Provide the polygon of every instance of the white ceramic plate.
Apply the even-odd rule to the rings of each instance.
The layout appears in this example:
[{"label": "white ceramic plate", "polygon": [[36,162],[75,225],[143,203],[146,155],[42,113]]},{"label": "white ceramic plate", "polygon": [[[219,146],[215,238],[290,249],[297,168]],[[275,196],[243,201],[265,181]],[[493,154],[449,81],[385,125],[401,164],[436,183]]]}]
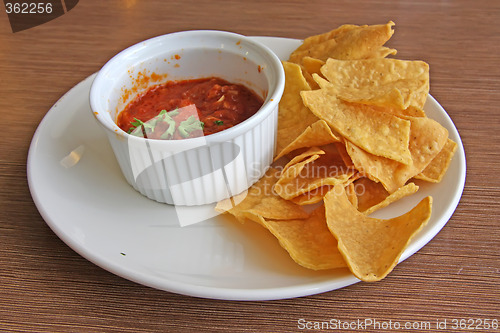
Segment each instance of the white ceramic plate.
[{"label": "white ceramic plate", "polygon": [[[88,260],[115,274],[138,283],[167,291],[206,298],[240,300],[264,300],[288,298],[315,294],[341,288],[359,281],[345,269],[325,272],[310,271],[295,264],[273,236],[257,224],[241,225],[232,221],[230,217],[218,216],[197,224],[181,227],[174,208],[145,198],[127,184],[120,171],[104,133],[90,112],[88,97],[94,74],[78,84],[66,94],[49,110],[35,133],[28,156],[28,181],[34,202],[48,225],[65,243]],[[401,261],[409,257],[430,241],[448,221],[459,202],[465,182],[465,156],[461,140],[454,124],[440,105],[431,96],[424,108],[428,116],[438,121],[449,130],[450,138],[458,143],[458,149],[444,180],[438,184],[423,184],[416,194],[400,201],[377,213],[378,217],[390,217],[404,213],[429,194],[434,197],[433,214],[428,224],[413,240],[402,256]],[[255,37],[276,52],[284,60],[300,44],[299,40],[265,37]]]}]

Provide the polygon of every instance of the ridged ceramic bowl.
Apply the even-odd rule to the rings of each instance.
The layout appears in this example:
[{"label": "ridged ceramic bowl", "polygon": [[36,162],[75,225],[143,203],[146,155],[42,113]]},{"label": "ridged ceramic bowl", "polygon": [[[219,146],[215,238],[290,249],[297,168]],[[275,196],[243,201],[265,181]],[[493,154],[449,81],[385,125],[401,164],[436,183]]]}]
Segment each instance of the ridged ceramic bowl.
[{"label": "ridged ceramic bowl", "polygon": [[[276,55],[265,46],[242,35],[219,31],[187,31],[160,36],[141,42],[122,51],[105,64],[96,77],[90,90],[90,106],[97,120],[103,126],[125,178],[136,190],[149,198],[163,203],[192,206],[212,203],[242,192],[258,180],[272,162],[275,147],[278,105],[284,89],[284,72],[280,61]],[[205,77],[220,77],[230,82],[244,84],[263,98],[264,104],[253,116],[239,124],[220,132],[202,137],[179,140],[161,140],[147,139],[131,135],[120,129],[115,122],[118,114],[133,98],[150,87],[167,81],[192,79]]]}]

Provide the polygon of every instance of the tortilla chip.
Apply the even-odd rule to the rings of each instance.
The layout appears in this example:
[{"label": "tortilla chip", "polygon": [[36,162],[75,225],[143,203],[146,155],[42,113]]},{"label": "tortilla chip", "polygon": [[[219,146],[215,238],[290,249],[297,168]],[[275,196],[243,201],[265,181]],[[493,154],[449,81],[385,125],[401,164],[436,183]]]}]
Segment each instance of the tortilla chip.
[{"label": "tortilla chip", "polygon": [[307,107],[303,105],[300,95],[300,91],[311,89],[302,74],[302,71],[299,65],[286,62],[282,62],[285,72],[285,87],[284,92],[279,104],[278,119],[277,144],[276,152],[280,152],[293,141],[310,125],[319,120]]},{"label": "tortilla chip", "polygon": [[448,168],[450,164],[454,154],[457,148],[457,143],[448,138],[446,143],[442,150],[439,153],[421,173],[415,176],[416,179],[426,180],[425,181],[437,183],[441,181]]},{"label": "tortilla chip", "polygon": [[304,57],[309,57],[319,59],[325,61],[329,58],[334,54],[337,47],[337,41],[334,39],[330,39],[321,43],[312,45],[309,49],[302,51],[294,51],[290,56],[288,61],[294,63],[300,64]]},{"label": "tortilla chip", "polygon": [[347,184],[353,181],[352,177],[357,173],[354,169],[345,167],[339,154],[334,150],[335,146],[328,147],[329,151],[322,155],[316,154],[311,156],[305,160],[294,164],[288,163],[274,187],[275,192],[284,199],[289,200],[323,186],[332,186],[338,184]]},{"label": "tortilla chip", "polygon": [[335,142],[339,142],[340,138],[332,132],[330,128],[327,123],[323,120],[319,120],[309,126],[293,141],[279,152],[275,159],[276,160],[285,155],[297,149],[324,145]]},{"label": "tortilla chip", "polygon": [[328,91],[322,89],[314,91],[302,91],[301,95],[305,105],[319,118],[324,120],[336,131],[345,138],[374,155],[385,157],[406,164],[411,164],[411,155],[408,148],[410,129],[410,122],[387,113],[379,112],[371,112],[365,108],[363,104],[349,103],[343,101],[328,93]]},{"label": "tortilla chip", "polygon": [[350,167],[355,168],[354,164],[347,151],[346,148],[344,141],[344,140],[341,142],[336,144],[338,152],[346,167]]},{"label": "tortilla chip", "polygon": [[[328,159],[330,162],[320,162],[320,165],[312,163],[313,166],[320,170],[325,170],[329,167],[332,168],[337,168],[336,173],[337,175],[339,170],[353,170],[352,163],[346,164],[344,160],[344,155],[348,156],[342,143],[336,143],[321,147],[325,153],[329,155]],[[331,185],[323,185],[325,186],[315,187],[310,190],[291,199],[290,200],[299,205],[308,205],[320,202],[326,194],[333,186]],[[352,183],[360,177],[358,172],[356,173],[348,179],[346,186],[351,186]],[[319,174],[317,178],[321,178],[321,174]],[[358,200],[352,199],[353,203]],[[310,165],[306,164],[305,169]],[[326,179],[325,171],[323,175]],[[307,152],[302,154],[303,155],[307,155]],[[308,174],[309,170],[304,173]],[[304,160],[300,158],[296,160]],[[327,167],[327,163],[331,163]]]},{"label": "tortilla chip", "polygon": [[414,106],[410,106],[405,109],[399,107],[394,105],[399,103],[403,104],[402,96],[399,91],[393,90],[394,96],[382,96],[383,99],[395,99],[399,101],[392,104],[390,103],[378,105],[379,104],[371,104],[375,100],[362,100],[364,99],[354,100],[357,98],[351,98],[351,100],[343,99],[342,95],[337,87],[318,75],[313,74],[313,78],[319,87],[322,89],[328,90],[332,92],[332,94],[338,94],[339,98],[347,102],[353,102],[365,105],[361,106],[368,112],[384,112],[400,117],[426,117],[425,111],[422,109]]},{"label": "tortilla chip", "polygon": [[310,74],[314,74],[321,75],[321,68],[325,63],[326,62],[319,59],[318,59],[310,57],[304,57],[302,60],[302,65],[305,70]]},{"label": "tortilla chip", "polygon": [[382,184],[375,182],[368,178],[363,177],[353,182],[353,184],[355,193],[357,197],[358,206],[357,207],[359,211],[366,215],[369,215],[379,209],[386,207],[390,204],[397,201],[402,198],[417,192],[419,187],[413,183],[410,183],[400,188],[390,195]]},{"label": "tortilla chip", "polygon": [[425,111],[423,109],[413,106],[411,106],[404,110],[402,110],[395,108],[384,108],[383,111],[385,112],[389,112],[395,115],[403,117],[426,117]]},{"label": "tortilla chip", "polygon": [[321,73],[330,83],[330,87],[341,99],[352,102],[385,106],[393,106],[404,110],[411,106],[423,109],[429,90],[429,65],[422,61],[408,61],[395,59],[382,58],[378,59],[341,61],[329,58],[321,69]]},{"label": "tortilla chip", "polygon": [[347,266],[337,247],[337,242],[330,232],[326,224],[325,213],[324,207],[321,206],[312,212],[309,218],[305,219],[280,221],[265,219],[257,215],[252,216],[252,212],[247,213],[246,216],[262,225],[266,228],[278,239],[280,244],[289,254],[295,262],[304,267],[315,270],[321,270],[345,267]]},{"label": "tortilla chip", "polygon": [[332,186],[325,185],[327,186],[323,186],[313,189],[310,191],[295,197],[291,199],[291,201],[298,205],[310,205],[315,204],[322,201],[324,196],[331,190]]},{"label": "tortilla chip", "polygon": [[392,28],[395,24],[391,21],[386,24],[378,25],[365,26],[354,29],[347,30],[336,38],[338,45],[330,56],[331,58],[338,59],[345,59],[349,60],[354,59],[364,59],[375,58],[387,53],[386,48],[382,46],[391,38],[394,33]]},{"label": "tortilla chip", "polygon": [[312,147],[305,151],[301,153],[302,154],[297,155],[290,160],[284,167],[282,171],[283,174],[289,167],[297,164],[306,160],[311,161],[315,160],[316,159],[320,157],[318,156],[326,153],[323,150],[318,147]]},{"label": "tortilla chip", "polygon": [[380,47],[380,48],[376,50],[373,54],[371,58],[384,58],[390,55],[396,55],[398,50],[386,47]]},{"label": "tortilla chip", "polygon": [[311,74],[305,70],[303,66],[301,66],[302,72],[304,77],[306,81],[310,87],[310,90],[315,90],[319,88],[319,86],[316,82]]},{"label": "tortilla chip", "polygon": [[324,61],[317,59],[309,57],[305,57],[302,59],[301,66],[304,77],[310,86],[312,90],[318,89],[319,87],[313,77],[313,74],[320,75],[321,75],[320,69],[325,63]]},{"label": "tortilla chip", "polygon": [[345,32],[360,27],[357,25],[346,24],[337,28],[325,33],[317,35],[307,37],[303,42],[294,52],[298,52],[306,50],[313,46],[321,43],[331,39],[334,39]]},{"label": "tortilla chip", "polygon": [[352,206],[347,197],[343,186],[335,186],[324,198],[327,223],[328,227],[338,242],[338,248],[352,273],[358,278],[363,281],[369,282],[381,280],[390,272],[398,262],[401,255],[415,234],[427,223],[431,216],[432,198],[426,197],[410,211],[401,216],[386,220],[371,218],[359,212]]},{"label": "tortilla chip", "polygon": [[329,33],[318,36],[314,36],[304,41],[304,43],[291,54],[289,60],[291,62],[300,63],[304,57],[310,57],[319,59],[325,61],[329,58],[340,59],[364,59],[375,58],[393,53],[395,53],[395,50],[388,51],[383,45],[390,39],[394,32],[392,28],[394,25],[393,21],[383,25],[361,26],[353,26],[351,25],[343,26]]},{"label": "tortilla chip", "polygon": [[362,214],[369,215],[378,210],[386,207],[392,203],[397,201],[405,197],[415,193],[418,191],[419,187],[413,183],[410,183],[402,187],[401,187],[391,194],[386,196],[383,200],[376,204],[362,211]]},{"label": "tortilla chip", "polygon": [[353,182],[354,188],[357,198],[358,205],[357,207],[359,211],[363,212],[371,207],[376,205],[383,201],[389,194],[382,184],[380,182],[376,182],[366,177],[359,177],[361,178]]},{"label": "tortilla chip", "polygon": [[441,150],[447,141],[448,136],[448,132],[445,128],[435,121],[429,118],[417,117],[407,117],[411,124],[409,147],[411,154],[412,163],[407,165],[382,157],[371,154],[367,152],[346,140],[346,149],[357,170],[369,178],[377,182],[380,181],[389,193],[392,193],[402,186],[411,178],[421,173]]},{"label": "tortilla chip", "polygon": [[405,119],[408,117],[426,117],[425,113],[423,110],[413,106],[411,106],[406,109],[401,109],[397,107],[391,106],[383,106],[366,104],[360,103],[356,103],[360,109],[361,109],[366,113],[371,113],[382,112],[398,117]]},{"label": "tortilla chip", "polygon": [[273,191],[273,187],[278,179],[279,171],[271,167],[262,178],[245,192],[235,197],[223,200],[217,203],[215,210],[222,213],[227,212],[237,217],[241,217],[243,213],[250,210],[263,217],[272,219],[283,220],[307,218],[310,215],[304,211],[302,207],[290,201],[284,200]]},{"label": "tortilla chip", "polygon": [[357,208],[358,206],[358,201],[354,185],[354,183],[353,182],[344,187],[345,188],[346,194],[349,201],[354,208]]}]

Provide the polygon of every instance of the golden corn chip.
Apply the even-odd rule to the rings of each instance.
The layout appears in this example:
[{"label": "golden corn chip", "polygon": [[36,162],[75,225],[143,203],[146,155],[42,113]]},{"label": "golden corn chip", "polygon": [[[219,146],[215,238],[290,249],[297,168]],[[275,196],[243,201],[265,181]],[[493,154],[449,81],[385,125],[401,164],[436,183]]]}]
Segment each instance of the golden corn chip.
[{"label": "golden corn chip", "polygon": [[354,169],[345,167],[341,158],[333,145],[333,149],[329,147],[330,151],[322,155],[314,155],[307,159],[292,165],[287,165],[277,182],[274,188],[275,192],[283,198],[289,200],[298,196],[309,192],[313,190],[327,185],[332,186],[338,184],[347,184],[353,181],[353,176],[357,173]]},{"label": "golden corn chip", "polygon": [[[325,145],[321,147],[328,156],[324,161],[318,161],[321,163],[315,164],[314,163],[306,164],[304,168],[308,168],[311,164],[313,169],[315,167],[320,170],[319,174],[316,172],[319,179],[322,175],[326,177],[326,168],[339,168],[335,170],[335,174],[338,174],[338,170],[352,170],[352,163],[346,164],[344,161],[344,154],[347,155],[344,145],[340,143]],[[295,197],[290,200],[299,205],[307,205],[314,204],[321,201],[326,193],[334,186],[330,185],[323,185],[325,186],[315,187],[306,192]],[[359,178],[359,174],[356,173],[347,181],[346,186],[350,187],[352,183]],[[302,155],[308,155],[317,151],[318,148],[313,148],[313,151],[304,153]],[[297,163],[298,160],[303,160],[303,158],[294,159]],[[289,165],[295,164],[290,161]],[[309,172],[314,173],[310,171],[306,171],[306,175]],[[353,202],[356,200],[352,197]],[[323,172],[321,173],[322,168]]]},{"label": "golden corn chip", "polygon": [[[301,177],[301,173],[305,166],[311,163],[320,158],[320,155],[317,154],[309,156],[307,159],[294,163],[288,163],[282,172],[277,182],[279,184],[283,184],[293,180],[299,177]],[[281,191],[280,186],[274,189],[281,196]]]},{"label": "golden corn chip", "polygon": [[386,190],[390,193],[395,191],[406,182],[406,179],[400,179],[395,176],[396,171],[402,164],[393,160],[371,154],[360,148],[354,144],[348,141],[345,141],[346,149],[356,169],[363,175],[376,182],[380,182]]},{"label": "golden corn chip", "polygon": [[390,195],[382,184],[373,181],[368,178],[363,177],[353,182],[354,190],[357,196],[358,210],[364,214],[369,215],[377,210],[387,207],[388,205],[414,193],[420,188],[412,182],[400,188]]},{"label": "golden corn chip", "polygon": [[299,205],[308,205],[315,204],[323,200],[323,197],[330,191],[333,186],[331,186],[325,185],[327,186],[322,186],[311,190],[311,191],[305,193],[291,199],[292,202]]},{"label": "golden corn chip", "polygon": [[437,183],[441,181],[449,166],[453,156],[457,148],[457,144],[455,142],[448,138],[446,143],[442,150],[439,153],[421,173],[415,176],[415,178],[431,182]]},{"label": "golden corn chip", "polygon": [[[397,107],[387,105],[383,106],[379,105],[373,105],[361,103],[351,103],[356,105],[359,109],[366,113],[373,113],[382,112],[405,119],[408,117],[426,117],[425,111],[422,109],[413,106],[409,106],[409,107],[405,109],[401,109]],[[348,100],[344,102],[350,103]]]},{"label": "golden corn chip", "polygon": [[321,206],[312,212],[309,218],[304,219],[280,221],[263,218],[257,215],[251,216],[252,212],[246,214],[251,220],[255,220],[269,230],[278,240],[280,244],[289,254],[295,262],[304,267],[315,270],[321,270],[345,267],[347,266],[337,247],[337,242],[329,230],[326,223],[324,206]]},{"label": "golden corn chip", "polygon": [[344,187],[346,188],[345,189],[347,198],[353,207],[356,208],[358,207],[358,199],[356,193],[355,187],[353,182]]},{"label": "golden corn chip", "polygon": [[357,196],[358,207],[357,207],[359,211],[363,212],[376,205],[383,201],[389,194],[382,184],[380,182],[376,182],[366,177],[362,177],[354,182],[353,183],[354,189]]},{"label": "golden corn chip", "polygon": [[310,74],[314,74],[321,75],[321,68],[325,63],[325,61],[318,59],[310,57],[304,57],[302,60],[302,64],[304,69]]},{"label": "golden corn chip", "polygon": [[424,169],[432,160],[442,149],[446,143],[448,138],[448,131],[443,126],[433,119],[421,117],[404,117],[411,122],[411,138],[409,143],[409,147],[412,154],[413,165],[425,165]]},{"label": "golden corn chip", "polygon": [[282,174],[291,166],[295,165],[306,160],[307,158],[308,163],[320,157],[318,156],[326,153],[318,147],[311,147],[306,151],[302,152],[301,154],[297,155],[290,160],[284,167],[282,171]]},{"label": "golden corn chip", "polygon": [[406,164],[411,164],[411,155],[408,148],[410,129],[410,122],[408,121],[384,112],[366,112],[362,104],[351,103],[345,102],[328,93],[328,91],[323,89],[312,91],[302,91],[301,95],[305,105],[318,117],[326,121],[331,127],[345,138],[374,155],[381,156]]},{"label": "golden corn chip", "polygon": [[392,203],[397,201],[405,197],[415,193],[418,191],[419,187],[413,183],[410,183],[401,187],[391,194],[386,196],[383,200],[376,204],[362,211],[362,214],[369,215],[378,210],[388,206]]},{"label": "golden corn chip", "polygon": [[304,67],[305,66],[299,66],[301,67],[304,78],[308,84],[310,88],[310,90],[315,90],[319,88],[319,86],[314,79],[312,75],[308,72],[306,70]]},{"label": "golden corn chip", "polygon": [[[295,156],[285,165],[279,178],[289,177],[297,177],[302,169],[307,165],[321,157],[321,155],[324,155],[328,153],[326,160],[333,163],[337,164],[340,160],[340,156],[336,148],[333,144],[320,147],[311,147],[307,150]],[[294,168],[294,171],[290,170],[289,173],[288,170]],[[286,176],[287,172],[288,172],[288,176]]]},{"label": "golden corn chip", "polygon": [[384,106],[364,104],[358,104],[358,107],[367,113],[374,112],[384,112],[404,119],[407,117],[426,117],[425,112],[421,109],[411,106],[406,109],[400,109],[396,107],[390,106]]},{"label": "golden corn chip", "polygon": [[248,191],[243,193],[238,196],[221,201],[217,204],[215,210],[222,213],[227,212],[239,218],[245,212],[250,210],[257,214],[266,218],[281,220],[307,218],[309,215],[298,205],[290,201],[285,200],[273,192],[273,187],[278,179],[279,171],[271,167],[262,178],[248,189]]},{"label": "golden corn chip", "polygon": [[302,45],[291,54],[289,60],[291,62],[300,63],[303,58],[307,56],[325,61],[329,58],[340,59],[369,59],[396,53],[396,51],[382,46],[389,40],[393,34],[392,26],[394,26],[393,21],[383,25],[361,26],[345,26],[328,34],[317,36],[305,41]]},{"label": "golden corn chip", "polygon": [[[382,110],[384,112],[388,112],[398,116],[405,117],[426,117],[425,111],[423,109],[413,106],[411,106],[404,110],[402,110],[395,108],[387,107]],[[381,108],[376,106],[371,106],[375,108]]]},{"label": "golden corn chip", "polygon": [[337,43],[335,39],[330,39],[321,43],[312,45],[309,49],[302,51],[294,51],[290,56],[288,61],[293,63],[297,63],[297,64],[301,63],[302,59],[307,56],[308,57],[315,58],[326,61],[334,52],[335,48],[337,47]]},{"label": "golden corn chip", "polygon": [[353,162],[346,149],[346,147],[344,141],[338,143],[336,143],[337,149],[337,150],[346,167],[355,167]]},{"label": "golden corn chip", "polygon": [[330,39],[335,39],[339,35],[345,33],[345,32],[360,27],[357,25],[346,24],[339,27],[328,32],[322,34],[311,36],[306,38],[303,42],[294,52],[298,52],[306,50],[313,46],[321,43],[326,41]]},{"label": "golden corn chip", "polygon": [[312,73],[312,76],[315,81],[321,89],[325,89],[326,90],[331,94],[337,96],[341,90],[342,88],[338,86],[340,85],[334,84],[332,83],[323,77],[322,74]]},{"label": "golden corn chip", "polygon": [[422,172],[427,166],[438,154],[446,143],[448,136],[448,132],[445,128],[435,121],[429,118],[419,117],[407,117],[411,124],[409,147],[411,154],[412,163],[405,165],[392,160],[371,154],[358,147],[350,142],[346,141],[346,149],[357,170],[372,180],[381,182],[389,193],[392,193],[405,184],[411,178]]},{"label": "golden corn chip", "polygon": [[284,92],[279,104],[278,119],[277,144],[277,152],[279,152],[285,147],[293,141],[310,125],[319,120],[307,107],[303,105],[300,95],[300,91],[311,89],[303,76],[299,65],[286,62],[282,62],[285,72],[285,87]]},{"label": "golden corn chip", "polygon": [[[352,101],[356,98],[351,98],[351,100],[343,99],[338,87],[316,74],[313,74],[313,79],[321,89],[324,89],[337,96],[347,102],[355,102],[361,104],[359,107],[365,110],[365,112],[385,112],[400,117],[425,117],[426,115],[424,110],[420,108],[414,106],[410,106],[405,109],[403,109],[390,103],[383,104],[370,104],[370,101],[361,99],[357,101]],[[391,96],[381,96],[385,99],[393,99],[399,100],[401,104],[403,103],[402,96],[398,91],[394,90],[395,95]]]},{"label": "golden corn chip", "polygon": [[[395,24],[391,21],[386,24],[366,26],[348,30],[334,39],[338,42],[338,46],[330,56],[331,58],[338,59],[345,59],[349,60],[354,59],[364,59],[380,57],[382,55],[395,54],[397,50],[392,50],[388,53],[386,48],[382,46],[391,38],[394,32],[392,28]],[[383,51],[379,50],[383,47]]]},{"label": "golden corn chip", "polygon": [[429,90],[429,65],[422,61],[408,61],[395,59],[381,58],[379,59],[355,60],[342,61],[329,58],[321,69],[323,76],[331,83],[330,87],[341,99],[352,102],[396,107],[404,110],[411,106],[423,109]]},{"label": "golden corn chip", "polygon": [[379,89],[372,87],[367,87],[355,88],[342,85],[340,81],[335,84],[313,73],[312,78],[321,89],[325,89],[331,94],[336,96],[340,99],[347,102],[365,104],[375,106],[379,106],[396,110],[404,110],[409,101],[405,101],[403,94],[397,87],[390,86]]},{"label": "golden corn chip", "polygon": [[[319,153],[318,154],[311,155],[305,159],[298,161],[295,158],[286,165],[281,174],[275,185],[274,190],[276,193],[284,199],[288,200],[301,194],[302,193],[298,193],[297,186],[298,188],[297,179],[302,175],[300,175],[305,166],[306,165],[312,162],[320,157]],[[309,152],[303,153],[308,155]],[[303,193],[308,192],[304,191]],[[302,156],[298,156],[301,158]]]},{"label": "golden corn chip", "polygon": [[330,144],[319,147],[320,149],[324,151],[327,156],[324,157],[323,163],[340,168],[348,168],[353,165],[346,164],[343,158],[342,152],[346,149],[342,142],[336,142]]},{"label": "golden corn chip", "polygon": [[386,220],[371,218],[358,211],[352,206],[347,197],[343,186],[335,186],[324,198],[327,226],[338,241],[338,248],[352,273],[361,280],[369,282],[381,280],[391,271],[398,262],[401,255],[415,234],[427,223],[431,216],[432,198],[426,197],[410,211],[401,216]]},{"label": "golden corn chip", "polygon": [[398,50],[390,48],[386,47],[383,46],[374,51],[371,57],[369,58],[384,58],[390,55],[396,55]]},{"label": "golden corn chip", "polygon": [[339,142],[340,138],[332,132],[330,128],[327,123],[323,120],[319,120],[309,126],[293,141],[279,152],[275,159],[276,160],[285,155],[297,149],[324,145],[335,142]]},{"label": "golden corn chip", "polygon": [[320,69],[325,63],[324,61],[317,59],[309,57],[304,57],[302,60],[301,65],[302,71],[305,78],[312,90],[318,89],[319,87],[313,77],[313,74],[320,75],[321,75]]}]

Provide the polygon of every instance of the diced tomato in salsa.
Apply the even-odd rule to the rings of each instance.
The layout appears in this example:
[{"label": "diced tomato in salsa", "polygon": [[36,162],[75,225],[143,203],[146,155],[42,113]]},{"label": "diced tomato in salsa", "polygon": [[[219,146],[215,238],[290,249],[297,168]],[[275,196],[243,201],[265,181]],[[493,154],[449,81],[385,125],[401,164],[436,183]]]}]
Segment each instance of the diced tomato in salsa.
[{"label": "diced tomato in salsa", "polygon": [[[164,84],[153,87],[130,102],[117,118],[117,125],[123,130],[130,133],[140,125],[164,114],[163,119],[168,115],[168,121],[153,121],[154,126],[139,128],[135,132],[153,139],[183,139],[216,133],[231,127],[244,121],[257,112],[263,104],[263,100],[255,93],[243,85],[230,83],[220,78],[213,77],[200,79],[177,81],[169,81]],[[173,126],[174,120],[176,128],[171,130],[173,134],[169,136],[167,132],[170,126]]]}]

